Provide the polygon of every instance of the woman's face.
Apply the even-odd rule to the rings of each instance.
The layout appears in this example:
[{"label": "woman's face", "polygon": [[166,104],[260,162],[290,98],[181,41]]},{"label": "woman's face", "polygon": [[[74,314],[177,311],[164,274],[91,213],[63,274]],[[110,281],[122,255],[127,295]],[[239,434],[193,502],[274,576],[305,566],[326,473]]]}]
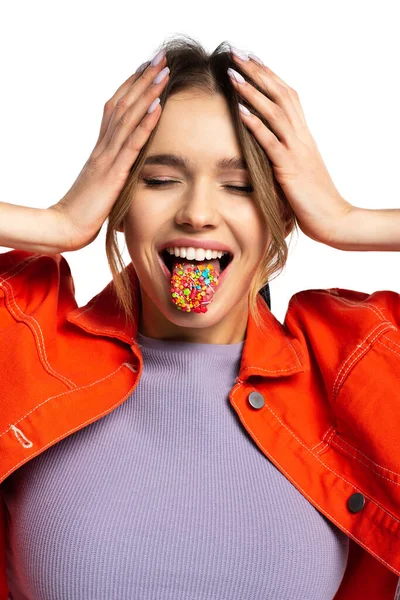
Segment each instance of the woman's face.
[{"label": "woman's face", "polygon": [[[268,233],[251,193],[232,190],[225,186],[250,186],[249,174],[245,169],[217,169],[216,162],[223,158],[243,158],[225,99],[222,95],[209,95],[197,90],[186,90],[168,98],[161,115],[158,129],[145,157],[171,153],[182,156],[188,167],[144,164],[130,210],[123,223],[127,247],[140,283],[142,305],[139,332],[147,337],[198,343],[228,344],[239,343],[245,339],[248,315],[248,295],[252,279],[269,243]],[[160,265],[157,249],[165,242],[181,237],[197,240],[212,240],[225,244],[233,251],[234,257],[229,272],[216,293],[206,313],[185,312],[177,309],[172,300],[169,283]],[[176,182],[163,186],[149,187],[142,178],[172,179]]]}]

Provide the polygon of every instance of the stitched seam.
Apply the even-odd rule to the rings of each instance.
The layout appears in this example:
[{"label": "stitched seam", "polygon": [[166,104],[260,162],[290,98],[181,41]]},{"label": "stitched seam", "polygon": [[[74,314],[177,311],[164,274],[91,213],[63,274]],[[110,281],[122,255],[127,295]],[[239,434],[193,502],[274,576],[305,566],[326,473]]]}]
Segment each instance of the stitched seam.
[{"label": "stitched seam", "polygon": [[[335,475],[362,493],[367,497],[378,507],[397,522],[400,523],[400,520],[390,513],[382,506],[380,505],[366,494],[359,489],[355,484],[351,482],[335,471],[327,464],[322,461],[317,454],[313,453],[311,449],[305,445],[302,441],[280,418],[268,405],[266,402],[264,406],[279,422],[288,432],[291,436],[295,438],[298,443],[309,452],[325,467]],[[235,402],[235,405],[239,412],[239,414],[243,416],[239,408]],[[232,395],[232,399],[238,389],[237,386]]]},{"label": "stitched seam", "polygon": [[[349,455],[356,459],[382,478],[387,480],[396,485],[400,485],[400,482],[396,482],[389,478],[384,476],[371,466],[371,464],[381,469],[398,477],[400,477],[398,473],[387,468],[375,462],[362,452],[353,446],[348,442],[338,435],[337,439],[333,440],[332,443],[336,445]],[[356,452],[352,453],[344,447],[340,445],[342,443],[348,446]],[[356,455],[361,454],[366,460],[363,460]]]},{"label": "stitched seam", "polygon": [[[306,290],[307,293],[319,294],[328,296],[329,298],[333,298],[345,305],[353,307],[354,306],[372,311],[379,319],[382,319],[382,323],[375,327],[366,337],[354,350],[351,355],[347,358],[339,370],[333,386],[332,395],[334,401],[338,394],[346,376],[355,362],[363,357],[362,356],[369,348],[367,347],[364,352],[360,352],[358,357],[353,360],[349,365],[347,369],[345,369],[346,364],[371,334],[385,324],[390,329],[397,331],[397,329],[390,320],[389,322],[377,305],[360,305],[360,301],[353,301],[346,299],[326,290]],[[379,334],[376,335],[374,339],[370,341],[371,345]],[[344,371],[342,377],[340,377],[342,369]]]},{"label": "stitched seam", "polygon": [[349,306],[357,306],[357,307],[370,310],[385,322],[392,324],[387,319],[383,313],[382,313],[380,308],[374,304],[368,305],[360,305],[360,301],[354,301],[340,297],[333,293],[330,293],[324,290],[305,290],[309,292],[321,294],[329,296],[330,298],[334,297],[338,301]]},{"label": "stitched seam", "polygon": [[[380,344],[384,347],[390,351],[398,356],[400,356],[400,353],[395,351],[394,349],[385,344],[380,340],[379,340],[376,342]],[[385,337],[385,339],[387,339],[391,342],[390,338]],[[397,343],[396,345],[398,345]]]},{"label": "stitched seam", "polygon": [[[30,256],[32,257],[28,257],[19,263],[18,262],[15,266],[10,269],[0,273],[0,281],[6,282],[7,281],[16,275],[28,266],[28,264],[29,264],[35,260],[37,260],[38,256]],[[14,273],[5,279],[4,280],[3,275],[9,274]],[[19,266],[20,268],[16,271],[16,270]],[[1,283],[0,286],[1,288]]]},{"label": "stitched seam", "polygon": [[[316,504],[321,512],[326,515],[342,530],[346,531],[347,534],[358,543],[391,569],[394,567],[388,563],[377,554],[369,547],[341,524],[331,515],[325,510],[314,500],[307,493],[303,488],[294,481],[278,461],[270,456],[260,441],[254,433],[248,429],[240,409],[234,400],[234,397],[240,386],[239,382],[232,393],[232,401],[243,421],[242,421],[246,429],[256,440],[267,456],[270,458],[271,462],[276,462],[281,470],[294,485],[299,488],[304,496],[309,499],[312,504]],[[397,522],[400,523],[398,519],[377,503],[353,484],[335,472],[307,447],[294,435],[271,409],[265,404],[264,406],[270,411],[289,432],[294,437],[295,437],[304,448],[315,456],[316,459],[330,471],[339,478],[348,483],[355,489],[368,498],[372,503]],[[395,573],[400,575],[400,570]]]},{"label": "stitched seam", "polygon": [[[400,474],[385,467],[375,462],[366,455],[349,443],[339,436],[339,438],[343,444],[345,444],[354,450],[358,454],[362,455],[366,460],[366,461],[359,459],[356,455],[352,454],[344,448],[340,446],[337,440],[335,442],[337,446],[342,448],[342,450],[348,453],[352,457],[357,459],[374,472],[385,479],[399,486],[399,483],[395,482],[381,474],[377,470],[365,462],[367,461],[371,464],[381,469],[398,477],[400,477]],[[380,338],[376,342],[381,345],[398,356],[400,356],[400,353],[396,351],[382,342]],[[386,336],[382,336],[390,342],[392,342],[392,340]],[[400,345],[394,342],[393,343],[400,348]],[[376,335],[374,339],[376,339]]]},{"label": "stitched seam", "polygon": [[[340,368],[336,377],[332,390],[332,397],[335,402],[338,393],[339,395],[340,388],[343,384],[346,377],[353,365],[357,362],[370,350],[373,343],[383,332],[380,331],[369,341],[369,345],[365,346],[364,349],[361,348],[368,338],[377,330],[381,329],[386,323],[381,323],[368,333],[364,339],[360,342],[349,356],[348,356],[343,364]],[[346,365],[357,352],[359,350],[359,354],[350,362],[345,369]],[[396,329],[392,324],[390,329]],[[383,330],[387,332],[387,329]],[[344,372],[341,374],[342,370]]]},{"label": "stitched seam", "polygon": [[315,453],[318,446],[323,445],[323,446],[320,451],[316,452],[319,454],[323,452],[329,445],[329,443],[330,439],[326,441],[325,440],[329,433],[335,429],[333,425],[331,425],[328,429],[323,436],[321,441],[314,446],[311,450]]},{"label": "stitched seam", "polygon": [[387,336],[386,335],[382,335],[382,338],[387,340],[394,345],[400,348],[400,344],[399,344]]},{"label": "stitched seam", "polygon": [[[110,329],[102,329],[100,330],[92,326],[91,326],[87,328],[91,330],[91,331],[95,331],[99,333],[116,333],[121,335],[121,331],[120,330]],[[77,319],[85,313],[91,310],[92,310],[96,303],[99,298],[99,296],[98,295],[92,305],[88,306],[86,306],[88,307],[73,318]],[[133,337],[132,337],[130,339],[133,343],[134,339]],[[125,336],[128,337],[130,336]]]},{"label": "stitched seam", "polygon": [[[19,424],[38,408],[44,405],[51,400],[91,387],[111,377],[116,373],[124,366],[126,366],[126,363],[122,363],[116,370],[100,379],[93,382],[77,388],[77,387],[71,390],[57,394],[46,399],[38,404],[16,422]],[[6,434],[10,428],[9,426],[3,433],[0,433],[0,438]]]},{"label": "stitched seam", "polygon": [[[23,321],[31,330],[36,341],[36,345],[42,365],[47,372],[63,382],[69,387],[72,388],[76,387],[76,384],[66,377],[56,372],[50,364],[47,358],[43,333],[39,323],[35,318],[23,312],[16,302],[12,287],[9,283],[3,282],[9,289],[11,297],[8,297],[10,304],[7,308],[17,321],[17,314],[14,310],[11,304],[12,302],[19,313],[25,317]],[[28,323],[29,319],[33,323]]]},{"label": "stitched seam", "polygon": [[290,371],[294,368],[293,366],[285,369],[268,369],[262,368],[258,366],[256,367],[250,366],[245,369],[245,372],[249,370],[250,369],[255,369],[258,371],[268,372],[272,373],[285,372]]},{"label": "stitched seam", "polygon": [[[325,445],[322,449],[317,452],[318,455],[320,455],[327,450],[330,446],[331,439],[332,439],[336,432],[334,427],[331,427],[332,431],[331,433],[326,441]],[[325,435],[327,435],[326,433]]]},{"label": "stitched seam", "polygon": [[75,318],[79,318],[80,317],[84,314],[89,311],[94,307],[97,302],[99,298],[99,295],[97,295],[94,299],[90,301],[86,308],[80,312],[76,315],[75,314]]},{"label": "stitched seam", "polygon": [[[106,410],[102,412],[97,414],[96,417],[102,416],[112,411],[112,409],[126,399],[132,392],[135,387],[137,382],[137,377],[135,383],[129,391],[123,398],[123,399],[115,403],[111,408],[111,410]],[[30,460],[31,459],[45,450],[55,442],[67,436],[65,435],[61,435],[54,439],[45,446],[37,453],[30,456]],[[78,389],[83,389],[106,379],[110,377],[120,370],[122,366],[126,366],[131,369],[128,363],[123,363],[119,368],[109,375],[89,385],[83,387]],[[89,419],[82,424],[75,428],[70,429],[67,433],[67,435],[82,428],[81,426],[83,425],[83,427],[87,424],[97,419]],[[26,462],[26,460],[22,460],[5,474],[5,478],[14,470],[22,464]],[[62,395],[68,394],[78,391],[76,390],[72,390],[47,399],[43,404],[49,400],[56,398]],[[29,415],[31,413],[27,413],[18,423]],[[0,434],[0,437],[5,434],[8,430],[7,429],[4,433]],[[11,425],[9,429],[13,429],[15,427]]]},{"label": "stitched seam", "polygon": [[300,366],[302,366],[302,364],[294,346],[290,341],[289,339],[285,338],[287,343],[288,343],[296,357],[297,361]]},{"label": "stitched seam", "polygon": [[[44,339],[40,326],[34,318],[27,315],[23,312],[16,302],[11,284],[7,282],[23,270],[32,262],[39,259],[43,254],[28,257],[9,270],[3,272],[2,275],[10,275],[6,278],[0,277],[0,287],[7,286],[3,288],[6,298],[9,300],[7,293],[6,288],[10,290],[12,300],[16,307],[22,315],[33,320],[39,327],[43,343],[44,352],[45,354]],[[46,357],[46,355],[42,361],[42,353],[39,342],[36,336],[34,325],[32,331],[37,341],[36,347],[38,348],[43,368],[44,366],[44,360],[48,367],[49,373],[54,375],[57,378],[65,383],[68,387],[76,387],[74,383],[67,378],[57,373],[50,365]],[[11,306],[9,306],[5,303],[7,309],[16,319],[16,315],[12,311]],[[30,328],[27,322],[23,321],[26,325]]]}]

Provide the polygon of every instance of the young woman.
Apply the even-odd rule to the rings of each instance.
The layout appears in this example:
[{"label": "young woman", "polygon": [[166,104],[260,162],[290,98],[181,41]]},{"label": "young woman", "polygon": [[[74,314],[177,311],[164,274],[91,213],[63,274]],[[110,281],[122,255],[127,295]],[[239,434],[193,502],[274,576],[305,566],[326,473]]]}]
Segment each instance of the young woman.
[{"label": "young woman", "polygon": [[[394,291],[379,291],[370,295],[350,289],[306,290],[292,296],[283,326],[269,311],[268,281],[284,267],[287,257],[286,238],[297,226],[312,239],[343,250],[399,250],[399,211],[359,209],[342,198],[332,181],[307,126],[297,94],[255,56],[222,44],[210,55],[191,38],[177,38],[165,44],[150,63],[142,64],[105,105],[99,140],[77,180],[62,200],[45,210],[0,203],[0,244],[15,250],[0,255],[0,367],[2,391],[0,422],[0,600],[13,599],[231,599],[350,600],[395,598],[400,571],[400,517],[399,412],[396,392],[400,362],[400,298]],[[107,218],[106,252],[114,280],[84,307],[77,307],[70,269],[61,252],[81,249],[95,239]],[[117,231],[123,232],[132,262],[125,269],[117,243]]]}]

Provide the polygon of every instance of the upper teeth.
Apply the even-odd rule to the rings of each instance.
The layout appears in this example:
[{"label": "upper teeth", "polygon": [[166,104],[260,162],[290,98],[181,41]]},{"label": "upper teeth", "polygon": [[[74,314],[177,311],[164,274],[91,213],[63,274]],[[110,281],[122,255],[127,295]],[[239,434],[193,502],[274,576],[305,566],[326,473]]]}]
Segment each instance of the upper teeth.
[{"label": "upper teeth", "polygon": [[172,255],[190,260],[199,260],[197,261],[209,260],[219,258],[228,253],[214,250],[198,248],[196,249],[192,247],[171,247],[166,250]]}]

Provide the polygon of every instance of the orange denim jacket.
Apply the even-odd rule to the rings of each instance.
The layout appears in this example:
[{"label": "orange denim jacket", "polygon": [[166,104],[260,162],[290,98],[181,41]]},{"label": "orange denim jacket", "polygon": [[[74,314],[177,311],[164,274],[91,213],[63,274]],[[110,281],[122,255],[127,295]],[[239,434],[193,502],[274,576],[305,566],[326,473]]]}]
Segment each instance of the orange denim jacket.
[{"label": "orange denim jacket", "polygon": [[[312,505],[349,537],[350,548],[347,569],[334,600],[394,600],[400,572],[400,295],[392,291],[377,291],[371,294],[338,288],[302,290],[291,297],[283,325],[275,318],[260,294],[258,301],[269,335],[263,335],[249,315],[239,374],[229,394],[229,399],[243,426],[260,449]],[[128,398],[138,384],[143,368],[142,354],[136,340],[140,302],[139,283],[131,262],[126,268],[138,306],[134,323],[126,327],[124,317],[114,309],[115,291],[112,281],[83,307],[77,307],[74,283],[67,260],[61,255],[39,255],[19,249],[0,254],[0,483],[15,470],[60,440],[109,413]],[[6,571],[6,519],[0,484],[0,600],[8,599]]]}]

